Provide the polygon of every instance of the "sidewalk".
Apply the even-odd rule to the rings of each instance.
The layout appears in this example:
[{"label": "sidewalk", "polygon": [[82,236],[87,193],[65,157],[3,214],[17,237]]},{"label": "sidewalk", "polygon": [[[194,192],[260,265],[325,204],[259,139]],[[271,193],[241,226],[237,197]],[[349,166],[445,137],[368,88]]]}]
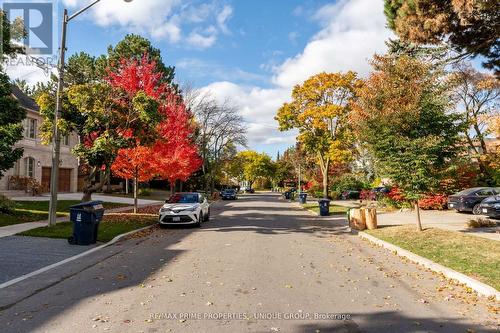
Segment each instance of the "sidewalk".
[{"label": "sidewalk", "polygon": [[[12,236],[25,231],[37,228],[47,226],[49,220],[42,220],[40,221],[32,222],[16,224],[3,227],[0,227],[0,238]],[[128,206],[124,207],[120,207],[112,209],[106,210],[105,215],[108,213],[117,213],[129,210],[133,208],[133,206]],[[56,220],[57,223],[69,221],[69,216],[65,216],[59,217]],[[151,203],[144,203],[137,206],[139,207],[151,205]],[[160,203],[157,201],[152,201],[152,203]]]},{"label": "sidewalk", "polygon": [[[124,203],[133,205],[135,199],[131,198],[105,195],[101,194],[92,194],[92,200],[98,200],[106,202],[119,203]],[[50,201],[50,195],[43,195],[41,196],[22,196],[12,197],[11,200],[22,201]],[[83,195],[82,193],[62,193],[58,195],[58,200],[81,200]],[[159,203],[161,202],[156,200],[142,199],[138,199],[138,205]]]}]

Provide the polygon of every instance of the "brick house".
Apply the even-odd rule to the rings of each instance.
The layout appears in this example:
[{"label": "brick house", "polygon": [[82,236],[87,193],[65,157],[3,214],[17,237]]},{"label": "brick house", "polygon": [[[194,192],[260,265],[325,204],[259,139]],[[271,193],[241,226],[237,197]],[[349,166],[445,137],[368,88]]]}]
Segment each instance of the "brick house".
[{"label": "brick house", "polygon": [[[4,176],[0,179],[0,191],[16,190],[12,181],[12,177],[16,176],[21,177],[28,177],[36,179],[42,185],[42,192],[50,192],[50,185],[52,158],[52,145],[44,145],[41,140],[39,129],[42,122],[42,117],[39,112],[39,108],[35,101],[20,90],[17,86],[12,85],[12,96],[17,99],[21,107],[25,109],[27,113],[27,117],[23,122],[25,130],[23,139],[16,143],[16,147],[20,147],[24,148],[24,154],[22,158],[16,162],[15,166],[6,172]],[[72,155],[71,150],[78,142],[78,137],[74,134],[61,138],[60,170],[59,179],[59,192],[77,192],[78,168],[78,159]]]}]

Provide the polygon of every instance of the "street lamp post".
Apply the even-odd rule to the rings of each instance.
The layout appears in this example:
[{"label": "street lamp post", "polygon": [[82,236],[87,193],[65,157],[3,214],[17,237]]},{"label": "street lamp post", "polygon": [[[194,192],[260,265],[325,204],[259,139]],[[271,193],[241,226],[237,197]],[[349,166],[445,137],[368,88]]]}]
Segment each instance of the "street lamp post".
[{"label": "street lamp post", "polygon": [[[69,16],[67,9],[64,9],[62,27],[60,51],[60,56],[58,66],[58,78],[56,98],[56,105],[53,124],[52,153],[52,163],[50,189],[49,222],[49,226],[52,226],[56,224],[57,201],[59,177],[60,151],[60,133],[57,125],[62,109],[62,97],[64,81],[64,77],[66,45],[66,38],[67,26],[70,21],[102,0],[96,0],[87,6]],[[123,0],[126,2],[130,2],[133,0]]]}]

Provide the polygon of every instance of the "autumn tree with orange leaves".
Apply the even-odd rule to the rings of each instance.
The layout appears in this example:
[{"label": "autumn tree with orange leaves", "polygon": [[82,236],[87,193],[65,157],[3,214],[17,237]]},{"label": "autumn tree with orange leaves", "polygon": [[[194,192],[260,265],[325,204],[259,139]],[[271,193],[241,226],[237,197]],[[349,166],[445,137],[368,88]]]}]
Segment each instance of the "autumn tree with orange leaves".
[{"label": "autumn tree with orange leaves", "polygon": [[360,86],[361,82],[357,77],[356,73],[350,71],[346,73],[321,73],[311,77],[302,84],[294,87],[292,94],[292,101],[283,105],[279,110],[275,118],[278,122],[281,131],[295,129],[299,131],[298,141],[302,143],[305,150],[317,156],[317,161],[320,167],[323,178],[323,197],[328,198],[329,179],[328,172],[332,164],[342,163],[351,159],[350,144],[350,133],[348,123],[348,115],[351,109],[350,105],[355,95],[356,88]]},{"label": "autumn tree with orange leaves", "polygon": [[110,72],[108,81],[112,87],[121,90],[122,96],[127,96],[124,100],[132,100],[143,97],[152,99],[156,104],[156,111],[160,119],[155,128],[155,135],[143,140],[137,139],[135,146],[120,149],[111,169],[116,176],[134,180],[134,211],[137,211],[137,198],[138,182],[148,181],[156,177],[169,180],[171,184],[177,179],[186,180],[201,164],[196,147],[192,141],[193,130],[190,116],[180,96],[166,83],[162,79],[162,74],[156,71],[156,62],[145,56],[139,60],[134,59],[126,61],[122,60],[120,68],[116,71]]}]

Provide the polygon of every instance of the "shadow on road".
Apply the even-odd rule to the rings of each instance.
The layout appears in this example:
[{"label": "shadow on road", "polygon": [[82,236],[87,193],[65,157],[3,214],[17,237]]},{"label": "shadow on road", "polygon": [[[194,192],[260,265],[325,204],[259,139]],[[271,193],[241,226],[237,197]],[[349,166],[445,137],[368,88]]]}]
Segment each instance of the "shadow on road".
[{"label": "shadow on road", "polygon": [[[390,311],[382,311],[384,312],[366,313],[359,313],[353,314],[351,320],[324,320],[324,323],[307,324],[297,325],[296,332],[346,333],[362,333],[366,332],[373,333],[404,333],[427,332],[452,333],[465,332],[477,332],[468,325],[459,321],[455,318],[441,318],[437,319],[431,318],[410,317],[404,315],[400,312]],[[497,330],[484,328],[480,332],[498,332]]]}]

